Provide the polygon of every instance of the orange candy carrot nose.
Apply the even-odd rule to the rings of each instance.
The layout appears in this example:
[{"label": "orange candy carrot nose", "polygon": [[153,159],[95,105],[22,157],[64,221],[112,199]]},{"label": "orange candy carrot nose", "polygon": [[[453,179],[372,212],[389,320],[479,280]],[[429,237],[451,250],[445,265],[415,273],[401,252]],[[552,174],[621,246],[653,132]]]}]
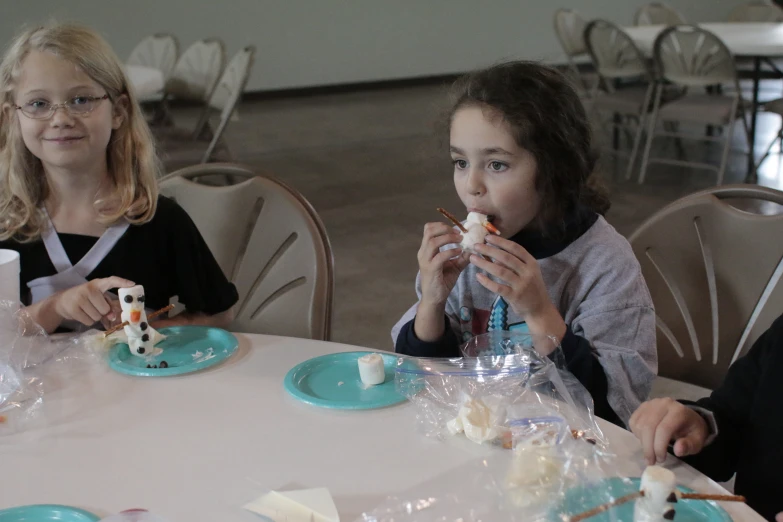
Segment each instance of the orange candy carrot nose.
[{"label": "orange candy carrot nose", "polygon": [[130,318],[131,322],[135,323],[140,321],[141,315],[141,311],[131,311],[130,314]]},{"label": "orange candy carrot nose", "polygon": [[484,227],[491,233],[496,235],[500,235],[500,231],[491,223],[487,221],[487,222],[484,223]]}]

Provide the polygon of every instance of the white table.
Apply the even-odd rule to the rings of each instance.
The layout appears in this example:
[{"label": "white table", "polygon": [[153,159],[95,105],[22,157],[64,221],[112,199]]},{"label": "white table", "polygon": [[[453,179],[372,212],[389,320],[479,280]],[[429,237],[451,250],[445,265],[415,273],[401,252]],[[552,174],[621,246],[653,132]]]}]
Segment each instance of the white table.
[{"label": "white table", "polygon": [[[753,59],[753,96],[749,134],[751,146],[751,151],[748,157],[748,171],[746,182],[755,181],[755,159],[753,151],[756,129],[756,108],[758,104],[759,82],[761,78],[761,61],[783,56],[783,24],[777,23],[706,23],[698,25],[711,32],[721,39],[734,56]],[[652,25],[624,28],[640,49],[648,55],[652,54],[653,45],[656,37],[667,26],[661,25]]]},{"label": "white table", "polygon": [[[350,522],[385,499],[491,451],[503,451],[476,445],[461,438],[442,443],[427,439],[417,431],[412,403],[374,411],[355,412],[320,409],[297,402],[284,391],[282,383],[286,370],[310,357],[357,348],[345,345],[271,336],[237,334],[241,344],[238,353],[224,364],[199,374],[163,379],[130,378],[98,366],[82,373],[66,376],[50,390],[43,409],[49,424],[0,438],[0,507],[38,503],[57,503],[79,506],[101,515],[142,506],[174,522],[258,522],[258,517],[240,506],[269,489],[329,487],[343,521]],[[602,422],[614,449],[627,457],[625,474],[638,476],[643,467],[640,447],[631,433]],[[680,482],[700,491],[724,492],[718,485],[683,464],[673,464]],[[725,504],[735,521],[759,521],[763,520],[744,504]],[[377,471],[368,474],[368,465]]]},{"label": "white table", "polygon": [[136,65],[126,65],[124,67],[129,81],[133,87],[137,96],[140,101],[152,101],[161,99],[165,83],[165,77],[161,70],[151,67]]}]

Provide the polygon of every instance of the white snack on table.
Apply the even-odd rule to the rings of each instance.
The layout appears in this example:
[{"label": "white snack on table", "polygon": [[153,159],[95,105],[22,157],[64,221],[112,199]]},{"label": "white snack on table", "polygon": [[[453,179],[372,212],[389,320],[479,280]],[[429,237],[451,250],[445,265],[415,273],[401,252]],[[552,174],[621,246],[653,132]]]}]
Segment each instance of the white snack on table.
[{"label": "white snack on table", "polygon": [[383,357],[379,354],[373,353],[362,356],[358,358],[358,364],[359,372],[362,383],[366,386],[372,386],[382,384],[385,379],[385,367]]},{"label": "white snack on table", "polygon": [[663,522],[674,519],[676,511],[674,505],[678,499],[677,491],[676,478],[673,472],[659,466],[648,466],[642,474],[640,490],[645,494],[635,502],[634,522]]},{"label": "white snack on table", "polygon": [[507,399],[499,396],[488,396],[482,399],[475,399],[466,394],[463,398],[463,402],[458,413],[457,417],[447,422],[447,430],[453,435],[464,433],[468,439],[479,444],[496,440],[506,431],[502,426],[506,416]]}]

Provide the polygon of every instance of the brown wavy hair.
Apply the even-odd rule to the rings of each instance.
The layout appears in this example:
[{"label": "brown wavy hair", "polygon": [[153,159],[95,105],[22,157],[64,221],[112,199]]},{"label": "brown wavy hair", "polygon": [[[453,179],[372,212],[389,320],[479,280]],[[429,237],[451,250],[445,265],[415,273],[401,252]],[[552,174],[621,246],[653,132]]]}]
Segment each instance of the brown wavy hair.
[{"label": "brown wavy hair", "polygon": [[[0,240],[12,238],[23,243],[39,238],[46,224],[42,206],[48,193],[48,188],[42,164],[25,146],[19,128],[18,111],[13,110],[14,92],[23,62],[31,51],[48,52],[73,63],[105,89],[111,102],[124,113],[121,127],[113,131],[107,150],[107,161],[110,179],[114,187],[112,196],[94,201],[101,223],[108,225],[124,219],[133,224],[147,223],[155,214],[158,195],[157,181],[161,172],[160,164],[155,152],[152,135],[118,58],[106,41],[92,29],[72,24],[52,24],[24,31],[15,39],[7,50],[0,65],[0,101],[3,107],[0,117]],[[129,102],[124,106],[115,102],[124,95]]]},{"label": "brown wavy hair", "polygon": [[531,61],[513,61],[498,64],[488,68],[467,74],[456,81],[452,89],[453,100],[448,120],[450,124],[454,114],[461,108],[468,106],[485,107],[497,112],[512,130],[516,143],[534,156],[537,162],[536,187],[541,199],[541,209],[537,217],[538,227],[547,235],[556,235],[564,230],[566,223],[582,205],[604,216],[610,205],[607,192],[594,172],[598,157],[593,145],[592,129],[581,100],[565,76],[553,68]]}]

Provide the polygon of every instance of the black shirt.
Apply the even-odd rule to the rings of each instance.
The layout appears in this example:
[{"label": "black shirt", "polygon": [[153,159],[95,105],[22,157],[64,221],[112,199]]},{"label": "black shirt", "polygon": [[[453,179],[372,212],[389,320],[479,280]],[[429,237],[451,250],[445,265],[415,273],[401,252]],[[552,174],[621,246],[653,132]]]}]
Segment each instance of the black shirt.
[{"label": "black shirt", "polygon": [[746,497],[748,505],[772,522],[776,514],[783,510],[783,409],[780,404],[783,399],[783,315],[754,343],[745,356],[739,359],[731,366],[723,383],[707,398],[699,400],[696,404],[713,412],[719,433],[713,442],[698,454],[682,459],[716,481],[727,481],[736,473],[735,492]]},{"label": "black shirt", "polygon": [[[131,225],[106,256],[87,277],[88,280],[113,276],[122,277],[144,286],[147,308],[159,309],[168,305],[171,297],[177,296],[188,312],[201,312],[211,315],[226,311],[238,301],[237,289],[226,278],[195,225],[186,212],[173,200],[160,195],[155,216],[147,224]],[[21,270],[20,297],[23,303],[30,304],[30,293],[26,283],[37,278],[57,274],[41,239],[28,243],[19,243],[12,240],[0,241],[0,248],[16,250],[20,253]],[[97,241],[96,237],[73,234],[57,234],[72,264],[76,265]]]}]

